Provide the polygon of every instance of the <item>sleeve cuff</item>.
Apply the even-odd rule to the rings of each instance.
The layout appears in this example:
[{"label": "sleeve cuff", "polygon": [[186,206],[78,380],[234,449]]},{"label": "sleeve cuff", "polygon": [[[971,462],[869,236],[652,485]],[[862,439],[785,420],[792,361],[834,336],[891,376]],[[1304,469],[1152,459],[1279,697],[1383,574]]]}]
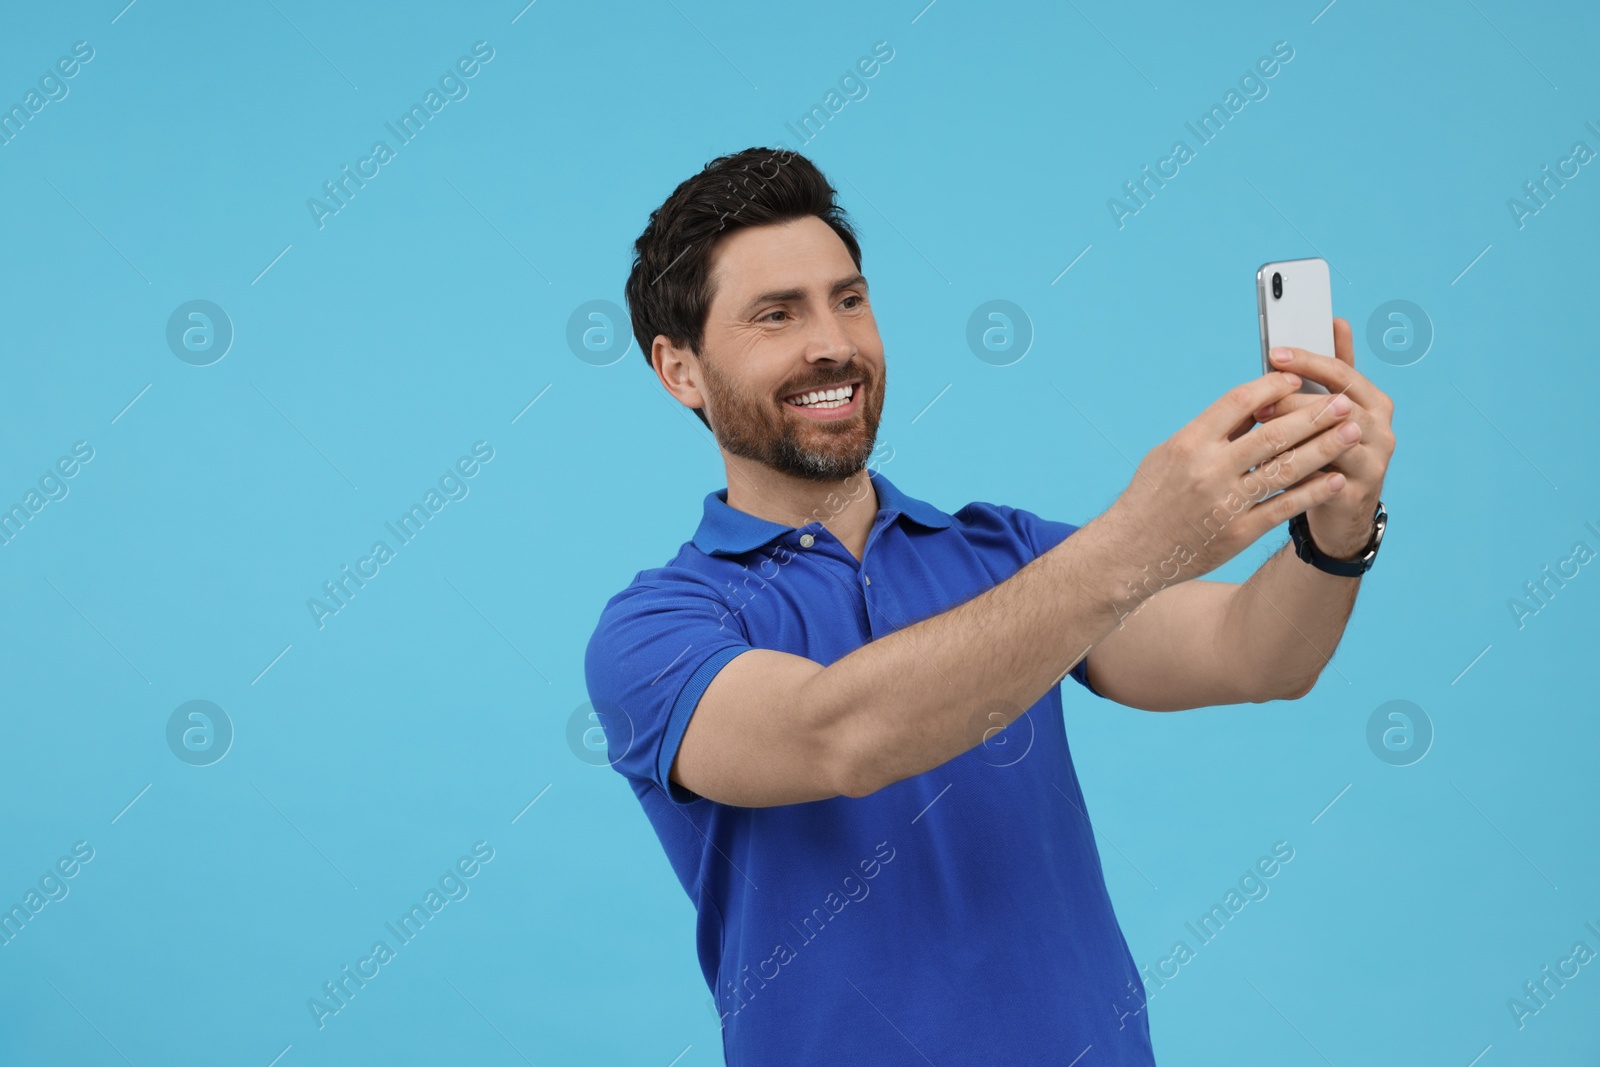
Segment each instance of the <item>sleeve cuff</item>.
[{"label": "sleeve cuff", "polygon": [[718,650],[706,659],[686,681],[672,708],[663,734],[657,759],[657,771],[659,783],[675,803],[686,804],[701,799],[699,795],[670,780],[670,771],[672,763],[680,746],[690,718],[711,681],[727,663],[749,649],[744,646],[733,646]]},{"label": "sleeve cuff", "polygon": [[1086,655],[1070,672],[1074,678],[1090,693],[1103,699],[1110,699],[1101,693],[1090,684],[1087,673],[1088,656]]}]

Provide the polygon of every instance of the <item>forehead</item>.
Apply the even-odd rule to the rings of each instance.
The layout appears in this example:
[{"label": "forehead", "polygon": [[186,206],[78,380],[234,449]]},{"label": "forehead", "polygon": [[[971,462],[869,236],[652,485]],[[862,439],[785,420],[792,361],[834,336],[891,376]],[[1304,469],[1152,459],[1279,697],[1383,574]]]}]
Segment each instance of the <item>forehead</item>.
[{"label": "forehead", "polygon": [[712,307],[724,311],[762,292],[780,289],[824,289],[837,279],[854,272],[855,265],[845,244],[828,224],[813,215],[783,223],[742,228],[721,239],[712,251],[709,275],[713,294]]}]

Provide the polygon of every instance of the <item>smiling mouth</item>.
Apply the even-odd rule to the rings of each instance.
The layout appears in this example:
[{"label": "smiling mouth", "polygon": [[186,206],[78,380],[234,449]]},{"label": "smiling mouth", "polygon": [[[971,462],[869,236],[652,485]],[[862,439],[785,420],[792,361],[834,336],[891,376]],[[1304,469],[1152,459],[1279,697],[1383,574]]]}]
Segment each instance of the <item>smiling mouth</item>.
[{"label": "smiling mouth", "polygon": [[823,410],[842,407],[850,403],[860,386],[858,380],[836,386],[793,394],[785,398],[784,402],[791,406],[815,410]]}]

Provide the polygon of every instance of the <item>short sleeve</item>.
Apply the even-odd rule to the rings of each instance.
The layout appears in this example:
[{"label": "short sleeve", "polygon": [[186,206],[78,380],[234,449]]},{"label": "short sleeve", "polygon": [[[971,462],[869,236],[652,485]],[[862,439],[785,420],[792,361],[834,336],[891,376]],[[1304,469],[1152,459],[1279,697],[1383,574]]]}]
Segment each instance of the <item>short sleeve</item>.
[{"label": "short sleeve", "polygon": [[[1044,519],[1031,512],[1021,509],[1010,509],[1010,518],[1032,549],[1035,558],[1057,546],[1081,527],[1068,523]],[[1104,698],[1104,694],[1100,693],[1091,686],[1087,678],[1087,655],[1068,673],[1092,694]]]},{"label": "short sleeve", "polygon": [[688,572],[681,577],[646,572],[608,602],[586,649],[585,674],[590,701],[606,737],[608,763],[627,778],[653,783],[675,802],[689,803],[701,798],[669,779],[669,772],[692,714],[711,680],[728,661],[751,648],[736,617],[708,581]]}]

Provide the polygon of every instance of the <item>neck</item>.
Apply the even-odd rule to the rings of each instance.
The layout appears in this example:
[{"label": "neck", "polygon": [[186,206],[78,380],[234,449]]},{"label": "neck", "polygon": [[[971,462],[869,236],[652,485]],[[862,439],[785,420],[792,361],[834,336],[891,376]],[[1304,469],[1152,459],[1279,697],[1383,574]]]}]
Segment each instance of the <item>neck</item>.
[{"label": "neck", "polygon": [[758,463],[723,452],[728,479],[727,505],[740,511],[791,527],[799,527],[818,521],[859,560],[862,555],[879,507],[876,493],[865,467],[842,479],[819,481],[787,474]]}]

